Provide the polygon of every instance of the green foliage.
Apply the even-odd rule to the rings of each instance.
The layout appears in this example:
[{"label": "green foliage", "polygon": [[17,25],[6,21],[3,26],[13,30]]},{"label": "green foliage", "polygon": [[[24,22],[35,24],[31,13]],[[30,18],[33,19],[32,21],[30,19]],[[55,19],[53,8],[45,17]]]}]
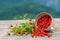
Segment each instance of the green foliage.
[{"label": "green foliage", "polygon": [[[13,6],[11,5],[11,7],[9,9],[7,9],[8,7],[6,7],[6,10],[3,11],[2,10],[0,11],[0,20],[23,19],[23,18],[31,18],[34,19],[36,17],[37,14],[41,13],[41,12],[49,12],[52,16],[57,18],[60,17],[60,12],[58,12],[55,10],[49,7],[36,3],[33,2],[31,3],[31,2],[28,2],[26,3],[24,2],[23,3],[21,2],[21,3],[19,3],[20,5],[15,5],[15,6]],[[27,14],[28,14],[28,15]],[[27,16],[26,15],[27,15]],[[23,17],[22,17],[23,16]],[[2,18],[1,18],[2,17]]]},{"label": "green foliage", "polygon": [[13,28],[9,30],[12,32],[17,32],[15,31],[19,28],[16,27],[13,27]]},{"label": "green foliage", "polygon": [[[10,31],[13,35],[17,35],[18,36],[23,34],[21,33],[27,34],[25,33],[30,34],[32,33],[32,29],[30,24],[27,22],[23,23],[21,23],[20,26],[17,27],[17,26],[10,29]],[[32,27],[34,27],[34,24],[32,24]],[[27,30],[27,32],[24,31]]]}]

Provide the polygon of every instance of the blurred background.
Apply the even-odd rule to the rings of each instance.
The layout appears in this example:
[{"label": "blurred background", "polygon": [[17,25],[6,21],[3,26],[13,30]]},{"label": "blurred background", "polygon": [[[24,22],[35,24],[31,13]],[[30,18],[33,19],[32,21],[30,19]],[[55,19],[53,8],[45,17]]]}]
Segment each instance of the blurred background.
[{"label": "blurred background", "polygon": [[60,0],[0,0],[0,20],[9,20],[22,19],[25,17],[26,18],[30,18],[34,19],[36,16],[38,14],[42,12],[48,12],[55,18],[60,18]]}]

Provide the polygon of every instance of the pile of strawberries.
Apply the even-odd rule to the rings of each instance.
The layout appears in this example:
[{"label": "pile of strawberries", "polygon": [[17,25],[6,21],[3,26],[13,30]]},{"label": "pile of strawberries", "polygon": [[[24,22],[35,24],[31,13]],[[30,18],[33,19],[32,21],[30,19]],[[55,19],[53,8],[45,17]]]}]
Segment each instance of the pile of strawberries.
[{"label": "pile of strawberries", "polygon": [[46,32],[44,32],[46,28],[47,29],[51,24],[52,20],[50,16],[46,15],[45,16],[40,18],[39,20],[38,18],[37,24],[37,28],[34,29],[32,35],[32,37],[42,36],[43,38],[46,34],[46,36],[51,37],[52,35]]}]

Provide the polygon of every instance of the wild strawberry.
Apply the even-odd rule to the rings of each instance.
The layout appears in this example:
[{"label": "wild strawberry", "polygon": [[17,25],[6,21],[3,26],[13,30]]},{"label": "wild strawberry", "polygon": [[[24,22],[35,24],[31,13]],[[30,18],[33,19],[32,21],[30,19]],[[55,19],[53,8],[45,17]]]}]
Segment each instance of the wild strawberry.
[{"label": "wild strawberry", "polygon": [[10,36],[12,34],[9,32],[7,32],[8,36]]}]

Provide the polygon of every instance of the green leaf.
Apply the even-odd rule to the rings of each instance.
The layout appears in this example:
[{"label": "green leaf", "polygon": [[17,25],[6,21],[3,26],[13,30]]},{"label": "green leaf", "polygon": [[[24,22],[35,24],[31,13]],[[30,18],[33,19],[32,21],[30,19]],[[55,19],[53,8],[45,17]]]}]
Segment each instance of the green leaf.
[{"label": "green leaf", "polygon": [[9,30],[12,32],[17,32],[15,31],[19,28],[16,27],[13,27],[13,28]]}]

